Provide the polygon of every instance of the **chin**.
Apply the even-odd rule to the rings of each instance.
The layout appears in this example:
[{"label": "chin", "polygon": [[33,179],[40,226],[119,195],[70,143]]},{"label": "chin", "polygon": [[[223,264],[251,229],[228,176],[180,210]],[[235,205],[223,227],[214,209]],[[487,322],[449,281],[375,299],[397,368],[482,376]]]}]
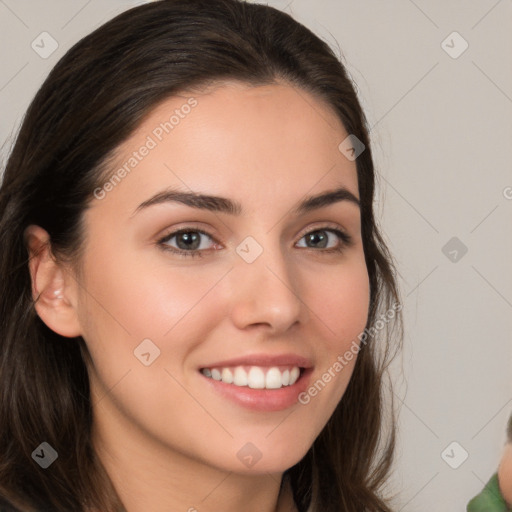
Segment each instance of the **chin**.
[{"label": "chin", "polygon": [[[256,441],[254,444],[249,441],[234,451],[235,457],[222,457],[222,469],[226,471],[231,471],[240,474],[250,475],[281,474],[295,465],[304,457],[310,447],[301,450],[296,446],[282,446],[274,448],[270,443],[264,447]],[[217,459],[215,466],[220,466],[220,461]]]},{"label": "chin", "polygon": [[237,465],[237,468],[231,468],[231,471],[234,471],[240,474],[249,475],[281,474],[288,470],[300,461],[303,457],[299,457],[292,460],[268,460],[264,463],[263,458],[258,461],[252,466],[244,467],[244,464]]}]

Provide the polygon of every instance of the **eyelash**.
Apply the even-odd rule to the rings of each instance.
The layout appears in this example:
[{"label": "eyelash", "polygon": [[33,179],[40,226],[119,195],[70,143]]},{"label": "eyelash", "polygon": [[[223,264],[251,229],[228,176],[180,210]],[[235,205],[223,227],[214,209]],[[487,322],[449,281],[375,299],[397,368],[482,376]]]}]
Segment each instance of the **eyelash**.
[{"label": "eyelash", "polygon": [[[202,250],[196,249],[187,251],[171,247],[163,242],[167,242],[171,239],[180,234],[193,232],[202,234],[210,238],[213,242],[217,243],[214,237],[207,232],[197,228],[186,227],[165,235],[156,242],[162,250],[167,251],[182,257],[203,257],[206,250]],[[310,234],[324,231],[333,233],[339,238],[341,242],[339,246],[334,248],[320,250],[316,252],[326,253],[330,254],[335,253],[342,253],[346,248],[350,247],[353,243],[352,237],[344,231],[339,228],[335,228],[328,226],[317,228],[303,234],[300,239],[301,239]],[[308,247],[304,248],[315,251],[315,248]]]}]

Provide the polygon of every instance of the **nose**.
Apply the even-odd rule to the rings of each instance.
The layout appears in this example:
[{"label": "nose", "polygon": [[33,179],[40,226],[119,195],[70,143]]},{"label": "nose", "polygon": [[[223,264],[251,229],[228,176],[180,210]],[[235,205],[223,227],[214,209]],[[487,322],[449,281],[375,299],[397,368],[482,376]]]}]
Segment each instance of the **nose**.
[{"label": "nose", "polygon": [[236,267],[231,274],[233,281],[233,289],[231,315],[233,323],[240,329],[245,329],[265,326],[275,334],[286,332],[296,324],[306,322],[308,317],[308,309],[301,294],[300,281],[297,270],[285,257],[279,248],[271,251],[267,248],[255,261],[249,263],[240,258],[236,263]]}]

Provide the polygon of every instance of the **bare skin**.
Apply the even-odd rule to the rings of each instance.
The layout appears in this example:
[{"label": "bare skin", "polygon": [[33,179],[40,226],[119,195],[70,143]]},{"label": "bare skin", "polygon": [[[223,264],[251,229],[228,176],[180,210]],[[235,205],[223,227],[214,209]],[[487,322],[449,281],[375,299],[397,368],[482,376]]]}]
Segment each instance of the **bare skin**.
[{"label": "bare skin", "polygon": [[[157,107],[118,151],[113,173],[152,137],[157,143],[118,184],[85,212],[86,239],[81,275],[50,257],[44,248],[48,238],[45,231],[33,225],[26,232],[32,253],[30,268],[37,313],[50,328],[65,337],[83,336],[93,360],[89,370],[93,402],[93,434],[95,446],[128,512],[196,512],[288,512],[295,509],[288,484],[279,495],[282,474],[304,456],[328,420],[347,388],[357,357],[348,362],[306,406],[296,402],[285,409],[270,411],[253,410],[222,396],[199,370],[221,360],[258,354],[297,354],[311,361],[310,384],[316,382],[351,345],[366,325],[369,300],[369,284],[362,243],[359,205],[349,200],[340,200],[304,213],[294,212],[295,207],[307,197],[343,187],[359,199],[356,165],[337,149],[348,134],[332,111],[317,98],[284,84],[258,87],[228,83],[194,96],[198,104],[158,141],[153,130],[186,102],[189,95],[170,98]],[[240,215],[194,208],[178,202],[167,202],[136,210],[139,205],[167,187],[229,198],[243,206]],[[196,250],[202,257],[180,256],[162,247],[185,251],[183,239],[175,235],[159,245],[159,240],[182,228],[205,231]],[[159,356],[147,367],[133,353],[145,338],[161,350]],[[264,251],[250,264],[236,250],[249,235]],[[262,457],[250,468],[237,454],[249,442]],[[340,228],[353,239],[347,246],[332,229]],[[319,230],[326,245],[306,235]]]},{"label": "bare skin", "polygon": [[510,508],[512,505],[512,444],[508,443],[505,448],[500,464],[498,471],[498,479],[501,493],[507,504]]}]

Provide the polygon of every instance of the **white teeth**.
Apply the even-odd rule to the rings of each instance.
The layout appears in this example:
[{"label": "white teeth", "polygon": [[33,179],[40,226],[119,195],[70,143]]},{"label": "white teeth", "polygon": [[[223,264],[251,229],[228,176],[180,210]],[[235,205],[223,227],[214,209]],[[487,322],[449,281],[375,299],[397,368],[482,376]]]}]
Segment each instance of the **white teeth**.
[{"label": "white teeth", "polygon": [[239,367],[235,368],[233,384],[237,386],[247,386],[248,384],[248,378],[247,374],[243,368],[242,367]]},{"label": "white teeth", "polygon": [[228,368],[224,368],[222,371],[221,376],[221,380],[226,383],[232,383],[233,381],[233,375],[230,369]]},{"label": "white teeth", "polygon": [[282,387],[282,377],[281,373],[278,368],[272,367],[268,371],[265,377],[265,387],[268,389],[277,389]]},{"label": "white teeth", "polygon": [[293,385],[297,380],[299,376],[300,372],[300,371],[298,367],[294,367],[290,372],[290,380],[289,385]]},{"label": "white teeth", "polygon": [[265,389],[265,375],[262,369],[258,367],[253,366],[250,370],[248,376],[248,386],[253,389]]},{"label": "white teeth", "polygon": [[250,367],[248,372],[243,366],[238,366],[234,368],[205,368],[201,370],[204,375],[215,380],[241,387],[247,386],[253,389],[280,389],[281,387],[293,385],[298,379],[300,375],[300,371],[299,367],[293,367],[281,370],[277,367],[262,367],[254,366]]}]

